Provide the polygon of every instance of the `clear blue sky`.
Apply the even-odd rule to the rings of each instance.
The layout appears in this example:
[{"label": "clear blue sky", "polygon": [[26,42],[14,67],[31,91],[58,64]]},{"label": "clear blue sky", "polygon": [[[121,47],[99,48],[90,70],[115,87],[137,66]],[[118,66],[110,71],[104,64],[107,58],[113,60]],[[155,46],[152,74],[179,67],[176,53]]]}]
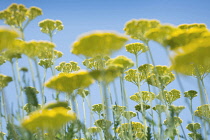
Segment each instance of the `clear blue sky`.
[{"label": "clear blue sky", "polygon": [[[210,0],[0,0],[0,10],[4,9],[12,3],[24,4],[28,7],[33,6],[37,6],[43,10],[43,15],[39,17],[30,24],[26,30],[26,40],[48,40],[47,36],[39,31],[38,22],[47,18],[56,20],[57,19],[62,21],[64,25],[64,30],[55,35],[54,38],[58,50],[64,52],[63,58],[59,59],[58,63],[62,61],[78,61],[80,66],[82,66],[80,58],[70,53],[70,45],[76,40],[78,36],[84,33],[95,30],[113,30],[123,34],[123,29],[126,22],[132,19],[156,19],[161,21],[161,23],[167,23],[177,25],[187,23],[204,23],[210,28]],[[157,65],[169,65],[170,63],[162,47],[155,43],[150,43],[153,54]],[[185,86],[185,90],[197,89],[196,81],[192,78],[188,77],[183,77],[182,80]],[[11,75],[10,65],[7,63],[0,67],[0,72],[7,75]],[[112,56],[121,55],[126,55],[134,60],[133,56],[125,52],[125,50],[122,50]],[[172,89],[175,88],[180,89],[176,81],[169,85],[168,89]],[[13,91],[8,88],[7,87],[7,95],[10,99],[15,98],[11,95]],[[131,95],[137,91],[135,88],[128,89],[128,94]],[[142,56],[139,61],[140,65],[146,63],[144,56]],[[184,105],[184,100],[178,100],[175,105]],[[182,114],[183,119],[189,119],[183,114]],[[196,102],[195,102],[195,107],[200,105]],[[131,83],[127,83],[128,86],[132,87]],[[2,21],[0,21],[0,25],[4,25]],[[132,107],[133,105],[134,102],[130,102]],[[208,76],[207,78],[208,82],[210,79]],[[92,101],[95,103],[100,103],[96,101]],[[207,84],[207,88],[210,89],[210,88]],[[23,66],[25,64],[19,64]]]}]

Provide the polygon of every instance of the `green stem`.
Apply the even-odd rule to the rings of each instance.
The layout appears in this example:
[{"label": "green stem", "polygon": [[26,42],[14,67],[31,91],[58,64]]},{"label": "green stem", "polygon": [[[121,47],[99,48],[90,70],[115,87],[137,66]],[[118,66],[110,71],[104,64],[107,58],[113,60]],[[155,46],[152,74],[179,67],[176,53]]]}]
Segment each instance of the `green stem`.
[{"label": "green stem", "polygon": [[46,104],[45,103],[45,99],[43,89],[42,83],[39,70],[38,67],[38,63],[36,57],[34,60],[33,58],[35,65],[35,67],[37,75],[39,86],[41,92],[42,98],[42,105]]}]

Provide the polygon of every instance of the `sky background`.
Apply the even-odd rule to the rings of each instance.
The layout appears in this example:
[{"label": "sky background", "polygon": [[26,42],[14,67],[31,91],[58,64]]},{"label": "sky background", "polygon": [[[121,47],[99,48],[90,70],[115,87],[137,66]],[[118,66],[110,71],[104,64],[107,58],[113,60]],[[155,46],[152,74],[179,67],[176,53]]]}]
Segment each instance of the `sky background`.
[{"label": "sky background", "polygon": [[[26,29],[25,34],[26,40],[49,40],[48,36],[40,32],[38,25],[39,22],[45,19],[61,20],[64,26],[64,30],[57,33],[54,37],[54,43],[56,43],[56,49],[64,53],[63,57],[57,60],[57,64],[63,61],[69,62],[70,61],[77,61],[83,69],[82,63],[83,59],[70,53],[71,45],[81,34],[96,30],[106,30],[115,31],[124,34],[123,28],[126,22],[132,19],[157,19],[162,23],[176,25],[188,23],[205,23],[210,28],[210,0],[0,0],[0,10],[4,10],[6,8],[12,3],[24,4],[27,7],[36,6],[42,9],[43,15],[32,21]],[[169,66],[170,62],[163,48],[156,43],[150,41],[150,47],[155,60],[155,65],[165,65]],[[197,90],[196,80],[193,77],[181,76],[181,80],[184,86],[184,90]],[[14,93],[12,83],[6,89],[6,93],[9,103],[15,102]],[[6,75],[12,76],[11,68],[8,62],[0,67],[0,72]],[[126,82],[128,96],[134,94],[138,90],[130,83]],[[133,56],[123,49],[113,54],[112,57],[120,55],[125,55],[131,59],[135,60]],[[184,120],[190,120],[186,114],[190,113],[187,108],[180,116],[184,121],[184,127],[187,122]],[[168,86],[168,89],[180,89],[176,80]],[[144,55],[139,57],[139,65],[147,63]],[[100,96],[95,96],[92,100],[93,104],[100,103]],[[200,105],[198,96],[194,101],[194,109]],[[185,105],[184,100],[175,101],[175,105]],[[28,66],[27,61],[23,61],[19,66]],[[130,108],[137,104],[131,101],[130,104]],[[93,87],[93,92],[98,92],[96,87]],[[139,41],[130,39],[129,43]],[[208,76],[205,81],[209,82],[210,78]],[[210,86],[206,84],[207,88],[209,92]],[[0,25],[4,25],[3,21],[0,21]],[[92,93],[96,95],[100,93]]]}]

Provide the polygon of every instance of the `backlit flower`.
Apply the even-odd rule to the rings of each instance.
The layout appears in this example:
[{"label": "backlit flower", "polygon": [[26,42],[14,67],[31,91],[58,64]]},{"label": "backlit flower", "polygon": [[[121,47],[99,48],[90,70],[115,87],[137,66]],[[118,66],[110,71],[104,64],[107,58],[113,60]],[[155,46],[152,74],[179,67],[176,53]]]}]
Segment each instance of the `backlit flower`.
[{"label": "backlit flower", "polygon": [[118,50],[129,40],[124,36],[122,36],[114,33],[102,32],[95,32],[90,34],[89,34],[82,37],[77,40],[72,46],[72,53],[78,55],[83,55],[89,57],[93,57],[97,55],[109,55],[113,52]]},{"label": "backlit flower", "polygon": [[48,109],[43,109],[35,111],[29,114],[22,122],[22,126],[28,130],[32,132],[34,132],[41,129],[42,130],[47,130],[47,131],[60,129],[61,127],[70,121],[76,119],[76,115],[72,112],[71,112],[63,107],[54,107],[56,108]]},{"label": "backlit flower", "polygon": [[145,42],[149,41],[148,40],[145,35],[150,29],[155,28],[160,24],[159,21],[155,20],[150,20],[142,19],[138,20],[134,19],[135,20],[128,21],[125,26],[124,30],[126,33],[126,34],[131,36],[131,38],[140,40]]},{"label": "backlit flower", "polygon": [[56,90],[65,92],[70,93],[74,90],[80,88],[85,88],[92,84],[94,80],[93,79],[89,74],[88,72],[84,71],[78,71],[80,72],[68,73],[61,73],[58,75],[53,77],[47,82],[45,84],[46,87],[51,88]]}]

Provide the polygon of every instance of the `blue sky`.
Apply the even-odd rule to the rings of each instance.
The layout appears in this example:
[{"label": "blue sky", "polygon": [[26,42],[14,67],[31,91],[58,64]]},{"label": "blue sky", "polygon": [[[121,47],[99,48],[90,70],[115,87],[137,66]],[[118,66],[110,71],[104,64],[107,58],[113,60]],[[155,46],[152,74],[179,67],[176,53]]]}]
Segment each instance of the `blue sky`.
[{"label": "blue sky", "polygon": [[[204,23],[210,28],[210,1],[206,0],[0,0],[0,10],[4,9],[12,3],[24,4],[26,7],[37,6],[43,10],[43,15],[31,22],[25,32],[26,40],[50,40],[47,36],[39,31],[38,22],[47,19],[61,20],[64,25],[64,30],[57,33],[54,37],[54,41],[57,46],[57,50],[64,52],[63,58],[57,60],[58,62],[65,61],[77,61],[82,68],[82,59],[70,53],[70,46],[81,34],[95,30],[112,30],[124,34],[123,29],[126,22],[132,19],[157,19],[162,23],[166,23],[176,25],[187,23]],[[169,65],[170,63],[163,48],[152,41],[150,44],[155,59],[156,65]],[[185,91],[193,89],[197,90],[195,78],[187,77],[181,77],[185,87]],[[11,75],[11,70],[10,65],[7,63],[0,67],[0,72],[7,75]],[[134,60],[134,57],[123,49],[112,56],[125,55]],[[171,89],[175,88],[180,89],[175,80],[168,88]],[[144,55],[139,57],[139,64],[147,63]],[[10,93],[7,93],[8,98],[15,100],[11,93],[12,90],[8,88],[5,90]],[[131,95],[137,91],[133,88],[128,90],[128,94]],[[176,105],[184,105],[183,100],[178,100]],[[20,64],[21,66],[25,66],[25,62]],[[195,103],[195,107],[199,105],[197,101]],[[131,83],[127,83],[127,85],[132,87]],[[0,25],[4,25],[2,21],[0,21]],[[130,42],[138,42],[134,40],[130,40]],[[210,77],[206,77],[207,81],[209,81]],[[184,119],[187,119],[187,117],[183,115]],[[99,103],[96,99],[95,103]],[[210,89],[210,88],[207,84],[207,88]]]}]

